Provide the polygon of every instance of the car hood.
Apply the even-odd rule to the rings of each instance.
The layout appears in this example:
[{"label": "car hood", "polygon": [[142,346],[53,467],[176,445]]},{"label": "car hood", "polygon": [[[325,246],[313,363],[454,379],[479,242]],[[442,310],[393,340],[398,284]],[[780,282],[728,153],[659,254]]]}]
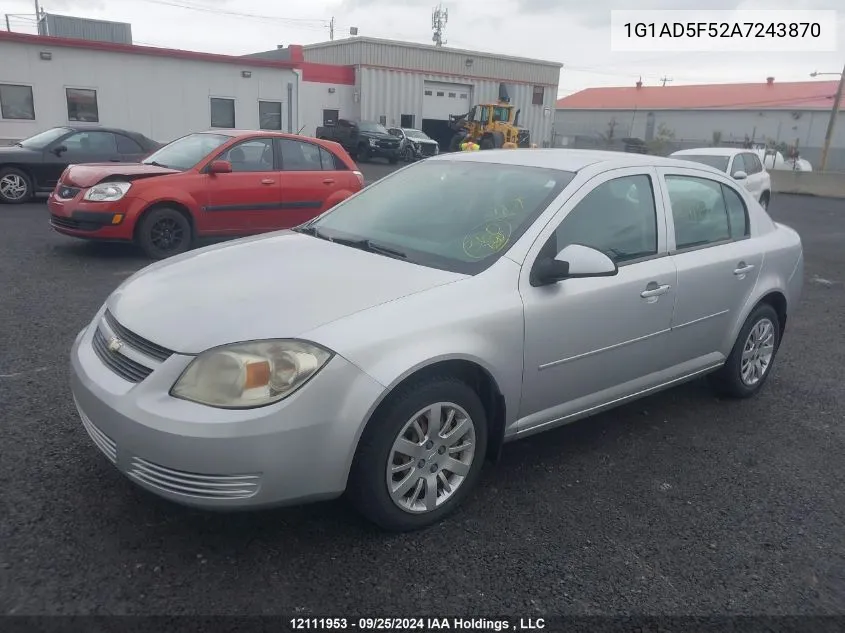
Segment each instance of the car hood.
[{"label": "car hood", "polygon": [[126,280],[107,300],[107,307],[124,327],[157,344],[181,353],[194,354],[222,344],[255,339],[298,337],[320,326],[352,314],[402,297],[465,278],[460,274],[424,267],[289,231],[283,231],[199,249],[149,266]]},{"label": "car hood", "polygon": [[17,146],[0,146],[0,158],[8,160],[13,160],[17,157],[40,155],[42,154],[42,150],[35,150]]},{"label": "car hood", "polygon": [[398,142],[399,139],[392,135],[375,132],[364,131],[360,131],[360,136],[362,137],[375,139],[380,140],[393,140]]},{"label": "car hood", "polygon": [[79,187],[90,187],[106,179],[112,179],[119,177],[132,180],[176,173],[182,173],[178,170],[137,163],[123,163],[109,162],[107,163],[92,163],[73,165],[69,166],[62,180],[64,184]]}]

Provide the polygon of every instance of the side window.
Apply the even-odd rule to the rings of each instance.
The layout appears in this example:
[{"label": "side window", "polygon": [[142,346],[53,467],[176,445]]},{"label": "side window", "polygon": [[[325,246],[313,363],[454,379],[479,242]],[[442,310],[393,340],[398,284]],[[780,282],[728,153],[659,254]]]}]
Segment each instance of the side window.
[{"label": "side window", "polygon": [[736,191],[729,187],[722,185],[722,189],[727,208],[730,232],[731,239],[739,239],[749,235],[749,226],[747,209],[741,197]]},{"label": "side window", "polygon": [[320,147],[319,151],[322,168],[322,170],[327,171],[337,171],[336,163],[336,159],[334,154],[324,148]]},{"label": "side window", "polygon": [[725,198],[722,193],[722,187],[719,183],[703,178],[683,176],[665,176],[674,221],[676,245],[678,250],[720,242],[730,238],[730,233]]},{"label": "side window", "polygon": [[231,162],[233,172],[263,172],[274,171],[273,148],[271,139],[252,139],[233,146],[222,155],[221,159]]},{"label": "side window", "polygon": [[309,143],[288,139],[279,139],[279,144],[281,149],[282,161],[282,168],[286,171],[322,171],[322,161],[319,146]]},{"label": "side window", "polygon": [[569,212],[555,232],[556,252],[571,244],[581,244],[601,250],[614,260],[617,264],[639,258],[657,254],[657,215],[651,179],[648,175],[635,175],[614,179],[598,185]]},{"label": "side window", "polygon": [[143,154],[144,150],[137,142],[130,138],[121,134],[117,134],[115,135],[117,142],[117,149],[120,154]]},{"label": "side window", "polygon": [[739,171],[743,171],[747,174],[750,174],[749,167],[751,166],[746,166],[744,161],[743,154],[737,154],[734,158],[731,167],[730,175],[732,176]]},{"label": "side window", "polygon": [[95,131],[88,131],[84,132],[79,132],[68,137],[62,142],[70,151],[74,151],[92,153],[111,153],[117,151],[115,136],[111,132]]},{"label": "side window", "polygon": [[752,173],[761,173],[763,169],[761,162],[759,158],[756,154],[747,154],[745,158],[745,162],[747,167],[749,166],[749,162],[751,163]]}]

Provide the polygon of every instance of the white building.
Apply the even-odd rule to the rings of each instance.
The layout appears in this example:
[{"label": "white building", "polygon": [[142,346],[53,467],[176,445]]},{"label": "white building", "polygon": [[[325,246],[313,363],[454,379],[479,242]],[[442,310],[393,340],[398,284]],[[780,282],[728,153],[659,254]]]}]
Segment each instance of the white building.
[{"label": "white building", "polygon": [[0,143],[16,141],[52,127],[66,125],[102,125],[137,131],[159,142],[167,142],[187,133],[215,128],[264,129],[298,132],[302,127],[303,112],[316,106],[302,104],[303,95],[314,95],[315,103],[324,103],[315,96],[328,92],[329,86],[355,83],[352,69],[291,62],[248,58],[79,39],[70,39],[5,32],[0,34]]},{"label": "white building", "polygon": [[0,144],[16,141],[52,127],[64,125],[103,125],[136,131],[162,143],[188,133],[216,128],[266,129],[314,135],[317,127],[338,118],[379,121],[388,126],[420,127],[445,145],[453,134],[448,127],[449,115],[465,114],[474,103],[497,101],[501,84],[505,84],[512,102],[520,109],[519,124],[530,129],[532,141],[541,146],[551,144],[554,109],[561,64],[446,48],[367,38],[353,38],[305,46],[293,46],[245,56],[231,56],[100,41],[0,32]]},{"label": "white building", "polygon": [[354,85],[308,86],[305,100],[310,106],[304,116],[305,132],[310,134],[325,121],[341,118],[377,121],[387,126],[417,127],[442,142],[452,136],[448,128],[449,116],[468,112],[472,104],[497,100],[501,83],[505,84],[512,103],[520,109],[520,124],[530,130],[533,142],[541,146],[551,144],[555,102],[562,64],[480,52],[363,37],[352,38],[258,53],[248,57],[283,60],[300,59],[307,64],[354,68]]}]

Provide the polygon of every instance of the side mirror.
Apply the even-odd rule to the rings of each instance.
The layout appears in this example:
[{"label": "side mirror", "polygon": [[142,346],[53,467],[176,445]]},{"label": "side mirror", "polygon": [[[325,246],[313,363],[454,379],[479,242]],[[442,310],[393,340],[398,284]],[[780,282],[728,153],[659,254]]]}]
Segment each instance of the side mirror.
[{"label": "side mirror", "polygon": [[565,279],[613,276],[618,274],[618,267],[612,259],[597,249],[579,244],[570,244],[560,251],[555,258],[545,258],[537,262],[532,273],[532,285],[539,286],[553,284]]},{"label": "side mirror", "polygon": [[57,157],[62,155],[62,154],[68,150],[67,146],[63,144],[57,146],[51,150]]},{"label": "side mirror", "polygon": [[744,171],[738,171],[733,174],[733,178],[736,180],[743,180],[747,178],[747,173]]},{"label": "side mirror", "polygon": [[211,163],[209,167],[208,172],[212,174],[232,173],[232,165],[230,161],[222,160],[216,160]]}]

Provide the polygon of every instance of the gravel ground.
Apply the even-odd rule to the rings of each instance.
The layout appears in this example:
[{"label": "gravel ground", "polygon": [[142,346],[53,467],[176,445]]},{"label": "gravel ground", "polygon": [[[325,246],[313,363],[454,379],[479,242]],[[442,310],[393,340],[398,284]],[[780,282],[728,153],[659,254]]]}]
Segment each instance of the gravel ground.
[{"label": "gravel ground", "polygon": [[[68,350],[74,336],[121,280],[147,263],[130,247],[85,244],[50,231],[44,204],[0,208],[0,548],[0,614],[324,614],[399,615],[484,613],[530,617],[540,614],[800,614],[845,613],[845,331],[845,201],[779,195],[772,206],[772,216],[799,229],[805,242],[807,286],[800,311],[792,315],[773,375],[759,398],[739,403],[720,401],[699,381],[585,421],[508,445],[500,463],[487,471],[477,492],[454,518],[424,532],[400,536],[378,533],[340,502],[254,513],[210,514],[181,508],[143,492],[118,473],[93,446],[77,419],[68,386]],[[380,168],[367,165],[368,179],[380,176]]]}]

